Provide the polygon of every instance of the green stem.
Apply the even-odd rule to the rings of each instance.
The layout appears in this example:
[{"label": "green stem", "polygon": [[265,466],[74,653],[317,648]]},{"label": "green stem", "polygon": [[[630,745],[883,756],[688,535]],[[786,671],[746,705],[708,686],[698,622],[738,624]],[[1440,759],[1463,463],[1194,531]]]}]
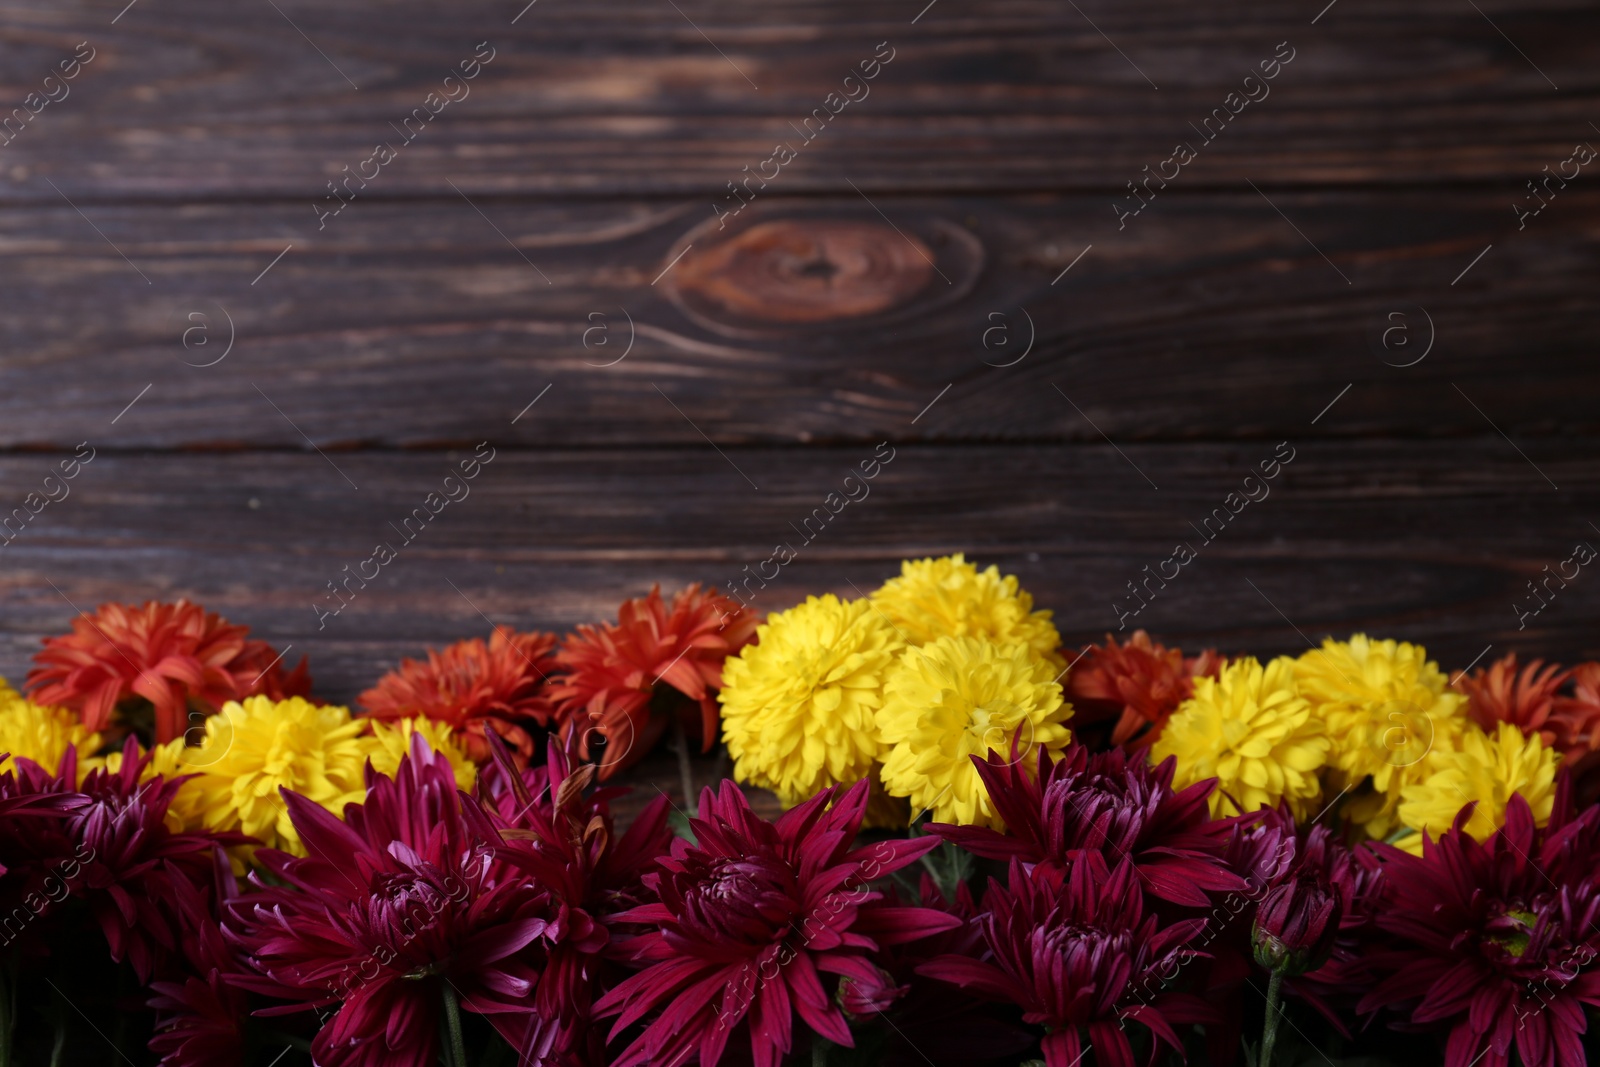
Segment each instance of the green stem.
[{"label": "green stem", "polygon": [[1272,972],[1269,982],[1261,1051],[1257,1067],[1271,1067],[1272,1056],[1275,1043],[1280,1012],[1280,995],[1284,972],[1280,968]]},{"label": "green stem", "polygon": [[448,1056],[450,1067],[468,1067],[464,1044],[458,998],[452,983],[446,977],[441,987],[446,1019],[448,1040]]},{"label": "green stem", "polygon": [[685,813],[692,817],[697,815],[697,797],[694,792],[693,777],[689,743],[681,721],[674,710],[672,713],[674,746],[677,756],[680,785],[683,791]]},{"label": "green stem", "polygon": [[54,1030],[54,1041],[50,1061],[50,1067],[62,1067],[64,1060],[65,1046],[67,1038],[67,1025],[66,1010],[68,1005],[63,994],[52,985],[51,1006],[50,1014],[53,1020]]},{"label": "green stem", "polygon": [[829,1056],[830,1043],[819,1035],[813,1033],[812,1042],[812,1067],[827,1067]]}]

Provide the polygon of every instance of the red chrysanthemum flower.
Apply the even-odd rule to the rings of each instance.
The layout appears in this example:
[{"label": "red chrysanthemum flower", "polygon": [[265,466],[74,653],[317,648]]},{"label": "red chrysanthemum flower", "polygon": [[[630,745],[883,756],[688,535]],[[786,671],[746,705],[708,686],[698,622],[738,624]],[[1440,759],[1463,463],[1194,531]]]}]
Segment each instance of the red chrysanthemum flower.
[{"label": "red chrysanthemum flower", "polygon": [[490,761],[491,751],[485,731],[491,729],[513,747],[519,767],[533,755],[534,743],[527,726],[547,727],[553,716],[547,681],[554,667],[555,636],[547,633],[522,633],[497,625],[487,644],[481,639],[463,640],[439,650],[429,650],[426,662],[406,658],[357,699],[368,715],[385,721],[421,716],[447,723],[472,760],[480,764]]},{"label": "red chrysanthemum flower", "polygon": [[1121,645],[1109,633],[1103,646],[1086,646],[1080,660],[1068,672],[1064,696],[1073,704],[1075,721],[1088,722],[1116,719],[1110,740],[1115,746],[1130,743],[1139,750],[1153,743],[1174,711],[1193,694],[1193,678],[1217,675],[1226,661],[1213,650],[1206,650],[1196,657],[1185,658],[1180,651],[1153,642],[1145,631],[1137,630]]},{"label": "red chrysanthemum flower", "polygon": [[1573,668],[1570,673],[1573,686],[1572,695],[1556,697],[1550,721],[1556,732],[1556,744],[1570,759],[1600,751],[1600,663],[1586,662]]},{"label": "red chrysanthemum flower", "polygon": [[142,700],[155,709],[150,731],[156,744],[172,741],[192,726],[191,713],[210,715],[227,702],[263,693],[275,699],[309,695],[310,679],[304,658],[292,673],[283,673],[280,655],[264,642],[247,640],[248,627],[228,624],[221,617],[183,599],[171,604],[148,602],[141,607],[109,603],[72,621],[72,633],[45,638],[26,680],[30,697],[41,704],[65,706],[77,712],[91,731],[105,731],[118,711],[137,721]]},{"label": "red chrysanthemum flower", "polygon": [[1467,712],[1479,726],[1492,733],[1501,721],[1518,727],[1525,736],[1538,732],[1547,748],[1557,741],[1557,730],[1551,721],[1559,691],[1570,676],[1559,664],[1546,664],[1541,660],[1534,660],[1518,671],[1517,655],[1513,652],[1457,681],[1454,686],[1468,697]]},{"label": "red chrysanthemum flower", "polygon": [[[151,755],[141,757],[134,737],[124,743],[121,769],[114,774],[98,768],[89,772],[78,787],[77,751],[69,746],[54,774],[27,759],[17,760],[14,780],[8,775],[3,786],[19,795],[56,796],[64,810],[56,819],[32,819],[6,824],[0,850],[25,892],[56,904],[69,898],[83,900],[105,936],[113,961],[129,960],[141,980],[147,981],[177,948],[181,921],[175,906],[184,883],[208,895],[213,868],[224,848],[253,840],[238,833],[173,833],[166,824],[166,811],[185,778],[139,780]],[[53,877],[65,888],[59,895],[42,891]]]},{"label": "red chrysanthemum flower", "polygon": [[530,1013],[490,1017],[527,1067],[605,1063],[603,1029],[592,1021],[593,1003],[627,973],[613,959],[610,925],[615,915],[650,899],[641,877],[668,848],[673,836],[667,826],[668,797],[657,796],[618,839],[608,804],[609,797],[626,790],[588,790],[596,774],[593,765],[575,765],[574,753],[552,742],[547,751],[547,770],[516,772],[497,745],[495,770],[479,778],[481,797],[499,817],[500,833],[508,841],[502,857],[550,894],[549,923],[540,942],[539,976]]},{"label": "red chrysanthemum flower", "polygon": [[1128,757],[1120,748],[1091,755],[1084,746],[1073,744],[1054,763],[1041,746],[1035,774],[1016,759],[1005,760],[991,750],[988,760],[972,759],[1009,834],[981,827],[934,824],[928,829],[974,854],[993,859],[1019,858],[1028,864],[1042,864],[1062,874],[1086,852],[1098,852],[1110,863],[1129,856],[1146,893],[1183,906],[1206,907],[1209,893],[1243,891],[1247,882],[1228,868],[1225,854],[1236,820],[1211,820],[1207,803],[1216,781],[1199,782],[1177,793],[1171,788],[1177,762],[1173,756],[1152,769],[1141,756]]},{"label": "red chrysanthemum flower", "polygon": [[[189,882],[178,882],[175,902],[183,927],[181,946],[185,964],[180,975],[172,979],[152,982],[148,1006],[156,1012],[156,1032],[149,1041],[149,1050],[162,1055],[161,1067],[201,1067],[245,1061],[244,1023],[247,1011],[245,991],[229,983],[226,976],[237,971],[237,964],[213,912],[212,903]],[[238,891],[231,871],[225,861],[218,864],[216,901],[222,905]]]},{"label": "red chrysanthemum flower", "polygon": [[828,1041],[854,1048],[849,1026],[834,1000],[833,975],[873,984],[881,979],[871,955],[879,948],[960,926],[960,919],[940,911],[889,904],[869,883],[916,860],[937,844],[937,839],[887,840],[859,850],[851,847],[865,811],[869,784],[863,781],[842,793],[831,787],[770,823],[755,817],[737,786],[725,780],[718,794],[705,789],[693,827],[697,845],[678,839],[658,872],[645,877],[660,900],[622,913],[616,919],[657,927],[629,942],[634,961],[646,967],[609,992],[596,1007],[598,1017],[620,1014],[612,1038],[655,1010],[661,1012],[613,1062],[612,1067],[684,1062],[696,1052],[702,1067],[716,1067],[735,1028],[746,1025],[755,1067],[776,1067],[792,1046],[795,1016]]},{"label": "red chrysanthemum flower", "polygon": [[310,854],[303,859],[265,848],[254,858],[267,874],[252,876],[252,888],[230,904],[226,931],[253,973],[232,978],[241,987],[290,1003],[258,1015],[314,1010],[331,1013],[312,1042],[313,1058],[326,1067],[425,1067],[436,1062],[443,998],[454,993],[465,1010],[482,1014],[527,1013],[536,977],[525,950],[548,930],[547,896],[501,858],[507,848],[488,812],[457,790],[453,769],[416,734],[393,779],[368,769],[366,802],[347,806],[343,822],[314,802],[284,790],[290,816]]},{"label": "red chrysanthemum flower", "polygon": [[722,686],[722,662],[753,640],[759,618],[728,597],[692,584],[665,603],[656,585],[647,597],[630,599],[620,605],[617,624],[581,625],[565,639],[556,658],[566,673],[555,682],[552,692],[562,714],[564,735],[578,734],[583,741],[583,755],[589,757],[588,736],[595,729],[607,740],[601,758],[601,778],[607,778],[638,761],[653,747],[674,714],[681,713],[687,735],[708,751],[720,735],[716,690]]},{"label": "red chrysanthemum flower", "polygon": [[1085,852],[1063,883],[1059,873],[1039,867],[1028,873],[1017,859],[1011,861],[1008,886],[992,883],[985,897],[984,935],[994,959],[987,961],[960,955],[945,956],[922,966],[921,972],[993,999],[1022,1007],[1024,1021],[1047,1029],[1041,1043],[1047,1067],[1074,1067],[1086,1052],[1085,1037],[1104,1067],[1132,1067],[1135,1061],[1124,1025],[1132,1021],[1150,1029],[1154,1044],[1164,1043],[1182,1054],[1185,1047],[1173,1024],[1212,1022],[1214,1012],[1199,998],[1165,989],[1169,976],[1197,952],[1188,945],[1205,929],[1204,919],[1187,919],[1160,928],[1156,916],[1146,916],[1138,875],[1131,860],[1124,860],[1111,872],[1099,852]]},{"label": "red chrysanthemum flower", "polygon": [[1586,1009],[1600,1006],[1600,809],[1590,808],[1572,820],[1569,790],[1564,779],[1548,826],[1538,829],[1526,801],[1513,794],[1503,827],[1481,845],[1464,830],[1473,809],[1469,804],[1437,842],[1427,841],[1420,859],[1381,843],[1387,890],[1376,920],[1392,949],[1369,960],[1386,978],[1360,1001],[1359,1011],[1399,1010],[1399,1027],[1446,1033],[1445,1067],[1508,1067],[1514,1050],[1521,1067],[1575,1067],[1586,1062],[1581,1037],[1587,1028]]}]

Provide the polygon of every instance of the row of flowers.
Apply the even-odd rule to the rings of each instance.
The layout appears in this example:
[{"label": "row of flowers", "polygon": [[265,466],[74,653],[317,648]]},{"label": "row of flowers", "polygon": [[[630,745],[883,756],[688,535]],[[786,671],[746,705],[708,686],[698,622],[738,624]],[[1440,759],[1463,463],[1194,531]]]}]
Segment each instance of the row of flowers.
[{"label": "row of flowers", "polygon": [[[815,597],[764,620],[699,587],[626,601],[615,620],[557,636],[497,630],[403,663],[358,698],[358,713],[316,700],[304,660],[291,672],[272,648],[193,604],[106,605],[43,644],[23,693],[0,688],[0,1066],[104,1058],[107,1042],[128,1062],[358,1065],[863,1064],[1293,1063],[1379,1055],[1531,1067],[1584,1063],[1589,1008],[1600,1005],[1600,808],[1593,805],[1600,736],[1600,664],[1497,663],[1451,680],[1416,645],[1356,637],[1267,662],[1166,648],[1142,634],[1071,650],[1014,578],[956,557],[915,561],[865,598]],[[727,779],[680,807],[659,795],[623,830],[613,817],[614,778],[667,737],[687,756],[724,743],[738,783],[772,790],[787,812],[767,822]]]}]

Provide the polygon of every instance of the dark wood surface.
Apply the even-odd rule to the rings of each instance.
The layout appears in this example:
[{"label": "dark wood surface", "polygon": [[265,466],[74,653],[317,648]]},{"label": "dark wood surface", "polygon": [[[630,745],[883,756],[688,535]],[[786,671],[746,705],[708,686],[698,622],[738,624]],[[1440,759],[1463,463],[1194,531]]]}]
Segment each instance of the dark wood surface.
[{"label": "dark wood surface", "polygon": [[[0,151],[0,506],[14,508],[79,441],[97,450],[72,489],[0,552],[0,673],[18,680],[39,637],[103,600],[194,597],[310,660],[322,693],[346,701],[403,655],[504,622],[557,630],[604,616],[654,583],[729,582],[765,558],[879,441],[896,459],[756,600],[772,610],[824,589],[854,596],[891,574],[903,556],[960,551],[1018,574],[1074,643],[1117,629],[1126,583],[1166,557],[1283,440],[1296,459],[1131,622],[1186,645],[1275,654],[1358,629],[1422,641],[1452,670],[1507,650],[1600,657],[1600,577],[1582,576],[1519,629],[1527,581],[1600,533],[1595,287],[1600,270],[1600,165],[1545,187],[1541,213],[1526,186],[1600,135],[1600,9],[1579,0],[1259,3],[837,3],[347,3],[29,2],[0,13],[0,119],[86,40],[95,58]],[[487,439],[497,451],[467,500],[451,505],[347,610],[320,628],[311,602],[435,487],[452,460]],[[470,89],[406,145],[395,129],[483,41],[495,52]],[[1282,41],[1295,56],[1212,142],[1193,131]],[[864,60],[893,51],[866,98],[847,106],[808,144],[794,130]],[[326,189],[383,141],[402,147],[336,217]],[[1126,184],[1157,168],[1183,140],[1199,152],[1135,217]],[[726,184],[760,167],[782,141],[797,155],[737,216]],[[665,761],[641,776],[671,790]]]}]

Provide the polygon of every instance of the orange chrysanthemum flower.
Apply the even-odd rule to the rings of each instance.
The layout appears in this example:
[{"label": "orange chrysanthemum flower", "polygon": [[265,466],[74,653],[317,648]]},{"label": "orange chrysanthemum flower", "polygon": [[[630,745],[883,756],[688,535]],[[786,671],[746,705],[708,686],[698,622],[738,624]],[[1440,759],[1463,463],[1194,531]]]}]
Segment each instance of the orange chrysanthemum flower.
[{"label": "orange chrysanthemum flower", "polygon": [[144,731],[146,743],[165,743],[183,735],[192,726],[191,715],[208,716],[227,702],[263,693],[275,700],[309,695],[310,681],[304,658],[292,672],[283,672],[280,655],[264,642],[247,639],[248,627],[231,624],[185,599],[174,603],[147,602],[141,607],[111,603],[73,620],[71,633],[45,638],[26,681],[31,698],[40,704],[66,706],[79,714],[89,731],[107,731],[115,719],[124,727],[143,728],[147,707],[153,710],[153,720]]},{"label": "orange chrysanthemum flower", "polygon": [[1516,653],[1511,653],[1469,676],[1458,679],[1454,687],[1468,697],[1467,713],[1485,731],[1493,733],[1498,723],[1505,722],[1517,726],[1526,737],[1537,732],[1546,747],[1554,746],[1557,739],[1556,725],[1551,721],[1559,691],[1570,675],[1558,664],[1546,664],[1541,660],[1534,660],[1519,671]]},{"label": "orange chrysanthemum flower", "polygon": [[550,633],[519,633],[508,627],[497,626],[487,644],[480,638],[459,641],[440,650],[429,650],[426,662],[407,658],[357,698],[368,716],[388,721],[421,716],[449,724],[455,739],[475,763],[485,764],[493,757],[486,730],[491,729],[511,747],[517,766],[525,766],[534,751],[533,738],[525,726],[547,727],[555,716],[547,683],[554,666],[552,655],[557,638]]},{"label": "orange chrysanthemum flower", "polygon": [[583,727],[582,752],[587,759],[589,733],[595,729],[607,740],[601,759],[602,779],[642,759],[677,713],[689,738],[699,740],[707,751],[720,735],[716,692],[722,685],[722,663],[752,641],[759,619],[730,598],[692,583],[666,604],[657,585],[646,597],[627,600],[619,608],[617,624],[581,625],[565,639],[556,659],[567,672],[551,689],[561,713],[565,735]]},{"label": "orange chrysanthemum flower", "polygon": [[1555,730],[1556,738],[1555,746],[1568,756],[1574,758],[1581,754],[1600,751],[1600,663],[1586,662],[1573,668],[1570,673],[1573,684],[1573,695],[1556,697],[1549,721]]},{"label": "orange chrysanthemum flower", "polygon": [[1110,740],[1116,745],[1130,743],[1139,750],[1153,743],[1176,708],[1193,694],[1193,679],[1202,676],[1216,676],[1227,661],[1213,650],[1206,650],[1196,657],[1187,658],[1179,651],[1154,643],[1143,629],[1135,631],[1124,645],[1108,634],[1104,646],[1089,646],[1068,673],[1064,694],[1073,706],[1075,723],[1116,719]]}]

